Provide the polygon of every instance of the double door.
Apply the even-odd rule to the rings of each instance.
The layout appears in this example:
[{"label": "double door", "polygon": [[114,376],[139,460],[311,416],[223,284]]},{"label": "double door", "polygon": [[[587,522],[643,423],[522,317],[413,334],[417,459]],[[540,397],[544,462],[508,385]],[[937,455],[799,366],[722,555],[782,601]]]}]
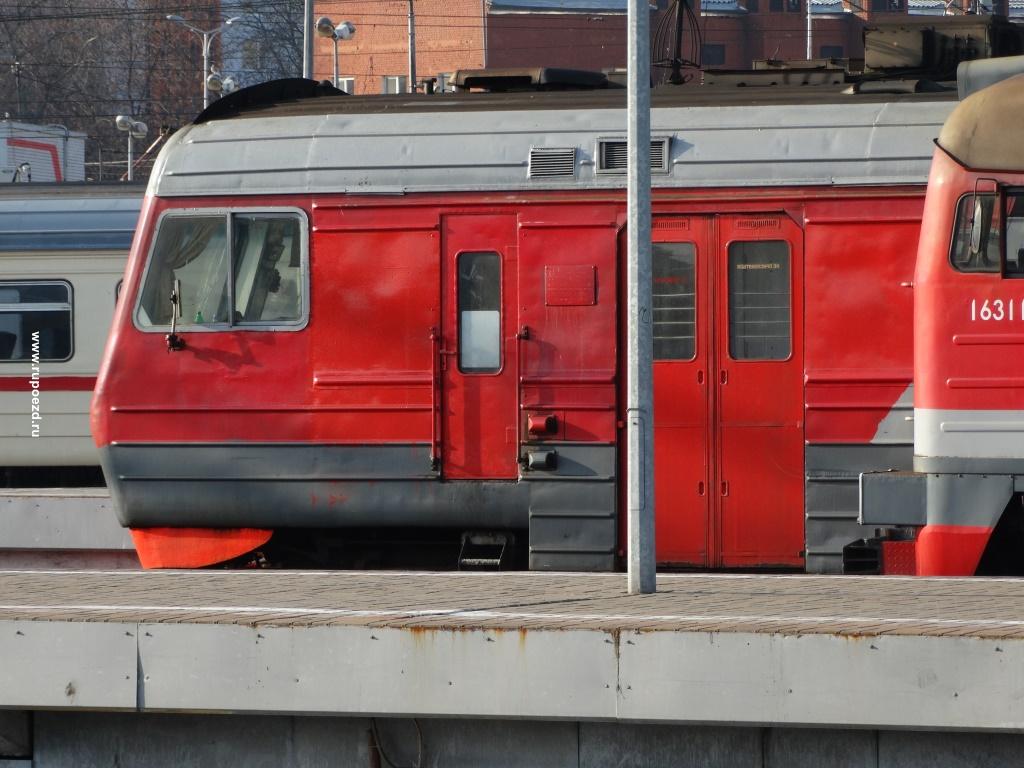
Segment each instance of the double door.
[{"label": "double door", "polygon": [[660,563],[700,567],[800,566],[803,561],[802,231],[787,215],[774,213],[761,215],[655,217],[653,231],[654,391],[657,554]]}]

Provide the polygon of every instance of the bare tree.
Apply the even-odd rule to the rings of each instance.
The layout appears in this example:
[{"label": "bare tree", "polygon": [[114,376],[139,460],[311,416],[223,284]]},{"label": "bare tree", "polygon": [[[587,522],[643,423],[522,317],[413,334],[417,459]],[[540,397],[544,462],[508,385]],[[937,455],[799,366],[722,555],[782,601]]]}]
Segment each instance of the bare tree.
[{"label": "bare tree", "polygon": [[[150,141],[189,122],[202,108],[202,37],[166,19],[167,14],[178,14],[201,29],[218,28],[227,13],[243,16],[224,38],[215,38],[211,57],[227,75],[231,68],[244,85],[297,73],[301,68],[301,4],[288,0],[246,0],[245,4],[222,8],[220,0],[14,0],[0,8],[0,113],[22,122],[57,123],[88,134],[87,161],[96,178],[102,161],[104,178],[117,178],[126,171],[127,137],[114,127],[114,117],[123,113],[150,125]],[[150,142],[138,142],[140,153]]]}]

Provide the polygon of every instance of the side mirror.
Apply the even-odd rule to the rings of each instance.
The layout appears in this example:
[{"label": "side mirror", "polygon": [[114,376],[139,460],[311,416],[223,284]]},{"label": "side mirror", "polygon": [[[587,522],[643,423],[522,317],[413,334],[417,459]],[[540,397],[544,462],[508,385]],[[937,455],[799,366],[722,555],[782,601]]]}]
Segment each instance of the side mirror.
[{"label": "side mirror", "polygon": [[984,213],[984,207],[980,196],[975,195],[974,211],[972,216],[970,238],[970,253],[972,256],[980,253],[983,227]]},{"label": "side mirror", "polygon": [[169,298],[171,305],[171,328],[170,333],[166,335],[165,339],[168,352],[175,351],[181,351],[185,346],[185,342],[176,332],[176,323],[181,315],[181,286],[179,278],[173,281],[173,286],[171,294]]}]

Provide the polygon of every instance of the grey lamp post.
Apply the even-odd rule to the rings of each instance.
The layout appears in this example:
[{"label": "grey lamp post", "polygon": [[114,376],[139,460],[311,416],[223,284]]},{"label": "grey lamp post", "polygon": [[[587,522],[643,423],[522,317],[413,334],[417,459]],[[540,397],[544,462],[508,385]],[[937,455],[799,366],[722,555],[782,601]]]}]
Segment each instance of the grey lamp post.
[{"label": "grey lamp post", "polygon": [[334,49],[333,66],[333,84],[335,88],[339,88],[339,75],[338,44],[339,40],[349,40],[356,32],[355,26],[349,22],[345,21],[337,25],[329,18],[325,16],[319,18],[316,23],[316,31],[319,36],[330,38],[333,42]]},{"label": "grey lamp post", "polygon": [[145,123],[138,121],[127,115],[118,115],[115,119],[115,124],[117,129],[128,133],[128,157],[127,178],[128,182],[133,180],[133,139],[139,139],[144,138],[147,134],[148,128]]},{"label": "grey lamp post", "polygon": [[202,73],[203,93],[203,106],[205,110],[209,105],[209,90],[207,78],[210,72],[209,65],[209,58],[210,48],[214,39],[228,26],[241,19],[243,16],[235,16],[227,19],[215,28],[204,30],[192,25],[179,15],[172,14],[165,17],[168,20],[179,24],[202,37],[203,69]]}]

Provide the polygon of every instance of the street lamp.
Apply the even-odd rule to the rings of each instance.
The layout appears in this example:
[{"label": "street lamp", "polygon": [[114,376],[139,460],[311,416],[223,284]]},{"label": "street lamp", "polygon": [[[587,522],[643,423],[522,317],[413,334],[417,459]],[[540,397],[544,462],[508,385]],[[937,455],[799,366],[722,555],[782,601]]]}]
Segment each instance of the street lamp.
[{"label": "street lamp", "polygon": [[335,88],[339,88],[338,49],[338,44],[339,40],[348,40],[354,35],[356,30],[354,25],[347,21],[345,21],[336,26],[329,18],[325,16],[319,18],[316,23],[316,31],[319,36],[331,38],[334,46],[333,75],[333,83]]},{"label": "street lamp", "polygon": [[128,158],[127,181],[133,181],[133,139],[139,139],[143,138],[147,135],[148,129],[147,124],[133,119],[127,115],[118,115],[115,119],[115,124],[118,130],[124,131],[128,133]]},{"label": "street lamp", "polygon": [[237,79],[230,75],[222,75],[216,66],[210,66],[210,73],[206,79],[207,89],[211,92],[217,93],[221,96],[225,96],[237,90],[241,87]]},{"label": "street lamp", "polygon": [[178,15],[172,14],[165,16],[167,20],[180,24],[195,33],[202,37],[203,68],[202,72],[203,94],[203,106],[205,110],[209,105],[209,95],[210,91],[207,77],[210,72],[209,61],[209,54],[211,45],[215,37],[227,27],[244,17],[236,16],[229,18],[216,27],[206,30],[201,29],[190,24]]}]

